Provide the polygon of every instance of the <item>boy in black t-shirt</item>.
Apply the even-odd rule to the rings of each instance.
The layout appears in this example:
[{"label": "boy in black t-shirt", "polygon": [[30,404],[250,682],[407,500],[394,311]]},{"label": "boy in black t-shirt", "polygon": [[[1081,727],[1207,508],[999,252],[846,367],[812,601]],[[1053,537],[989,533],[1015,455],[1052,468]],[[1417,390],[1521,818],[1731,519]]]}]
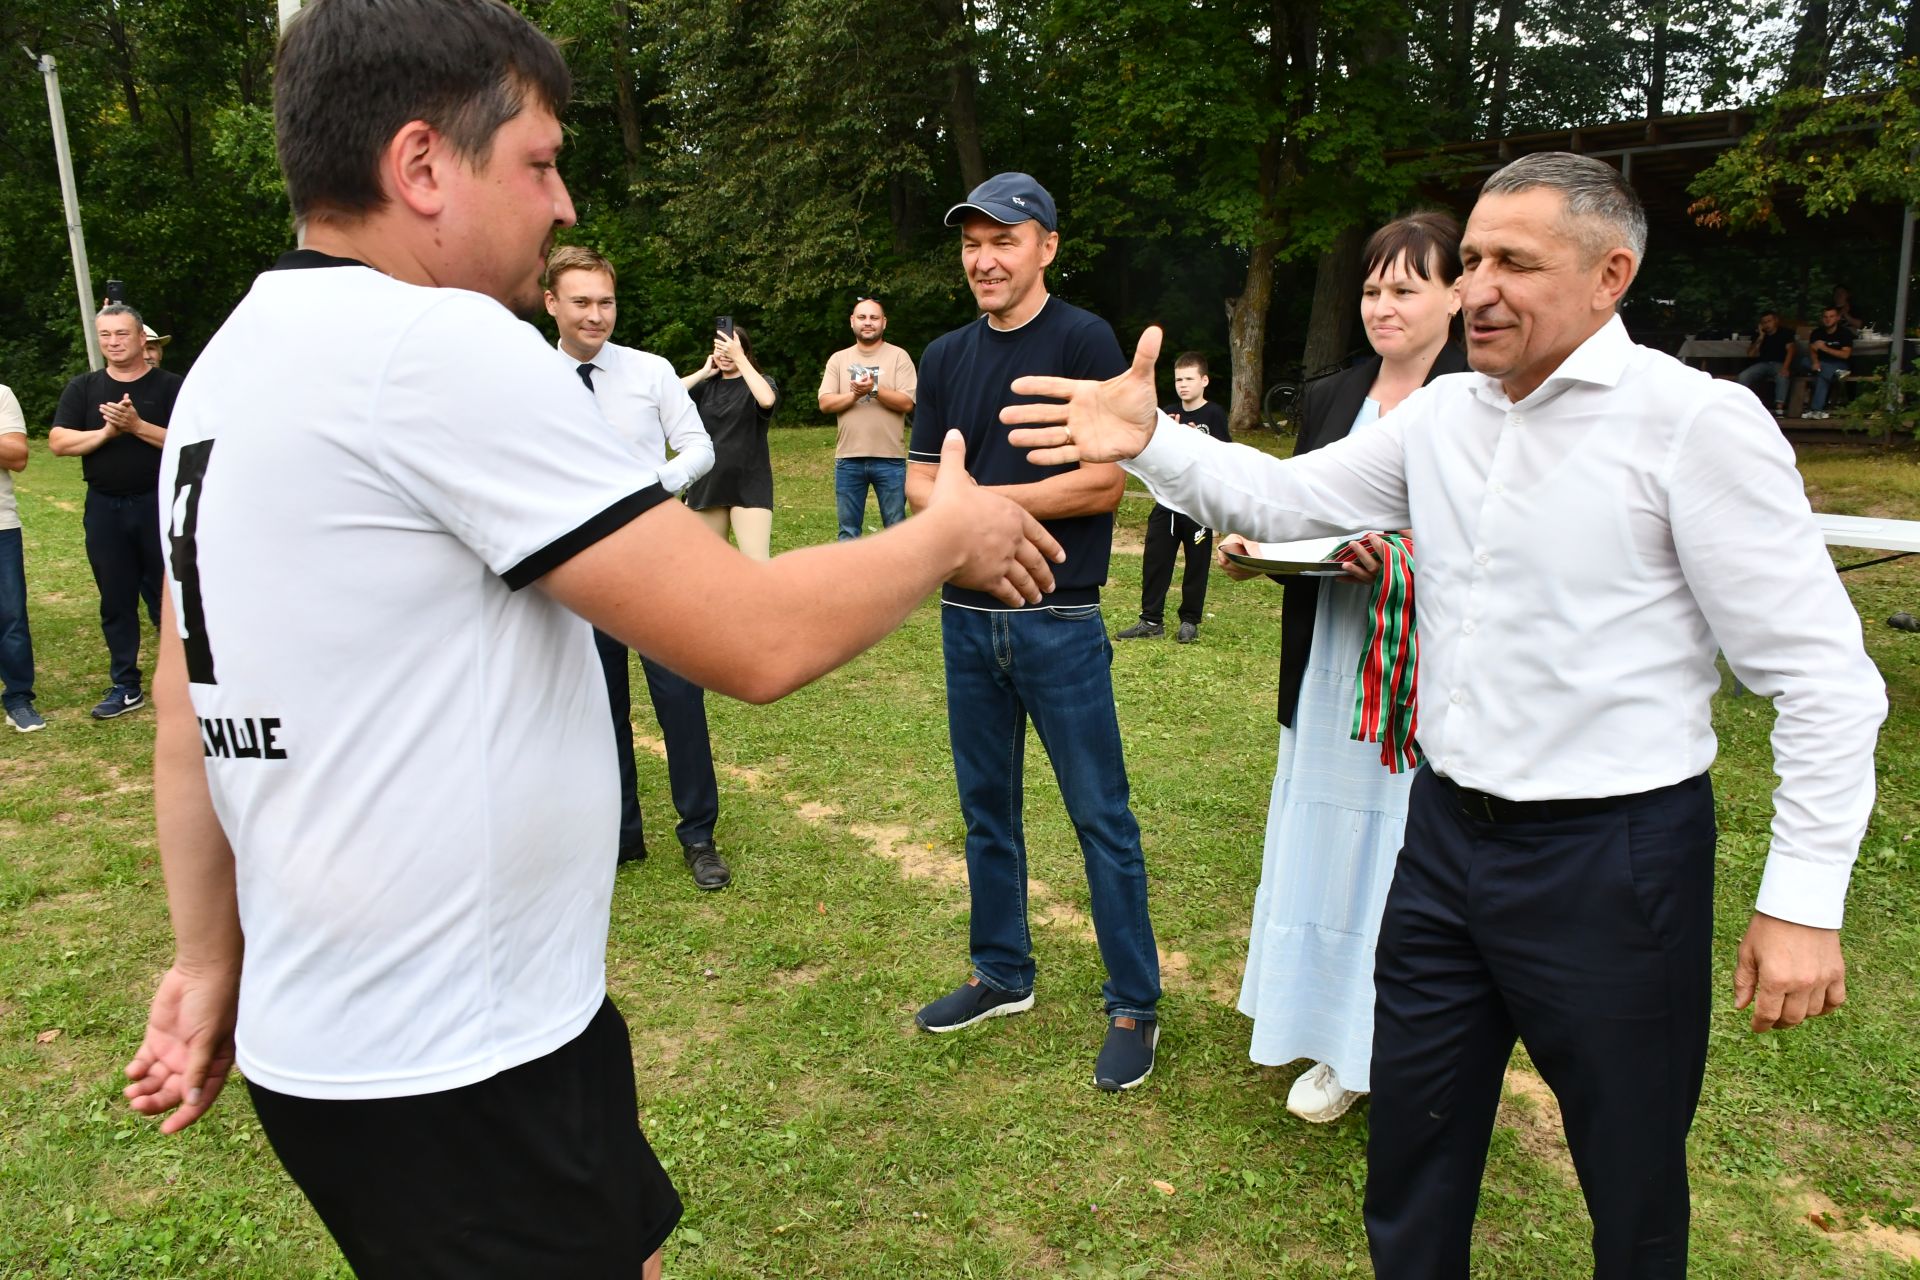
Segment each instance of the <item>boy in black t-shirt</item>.
[{"label": "boy in black t-shirt", "polygon": [[[1164,636],[1164,604],[1171,583],[1176,546],[1184,549],[1185,561],[1177,643],[1192,643],[1203,617],[1212,546],[1212,531],[1186,516],[1156,503],[1148,516],[1144,545],[1140,621],[1116,633],[1117,640]],[[1227,416],[1223,408],[1204,399],[1209,380],[1205,355],[1189,350],[1176,358],[1174,379],[1177,402],[1164,410],[1172,420],[1205,431],[1221,441],[1231,442]]]},{"label": "boy in black t-shirt", "polygon": [[101,310],[95,323],[106,368],[74,377],[61,393],[48,440],[53,454],[81,458],[88,492],[83,520],[87,553],[100,595],[101,626],[111,659],[111,686],[92,712],[95,719],[109,719],[140,707],[144,699],[139,657],[141,602],[157,627],[162,566],[157,498],[162,446],[182,377],[146,363],[142,319],[131,307],[114,303]]}]

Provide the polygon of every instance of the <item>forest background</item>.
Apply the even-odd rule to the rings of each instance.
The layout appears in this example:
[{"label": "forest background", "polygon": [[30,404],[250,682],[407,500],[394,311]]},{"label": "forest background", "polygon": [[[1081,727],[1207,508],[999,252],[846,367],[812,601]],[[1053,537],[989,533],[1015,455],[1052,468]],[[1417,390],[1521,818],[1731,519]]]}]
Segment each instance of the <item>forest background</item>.
[{"label": "forest background", "polygon": [[[1919,194],[1908,144],[1920,51],[1920,0],[1419,0],[519,0],[521,9],[564,44],[577,82],[562,167],[581,218],[570,238],[602,248],[621,269],[620,339],[693,367],[715,314],[731,314],[753,331],[762,364],[796,394],[788,421],[808,422],[820,362],[848,339],[845,316],[862,293],[887,301],[893,339],[913,352],[974,314],[943,213],[988,173],[1019,168],[1037,176],[1061,203],[1063,241],[1053,289],[1109,318],[1126,342],[1150,321],[1215,361],[1214,394],[1245,428],[1267,382],[1333,368],[1356,346],[1354,256],[1367,229],[1422,200],[1440,143],[1743,105],[1778,123],[1833,94],[1870,94],[1872,131],[1844,127],[1782,156],[1788,129],[1767,130],[1702,181],[1736,220],[1761,226],[1717,251],[1661,255],[1659,237],[1628,308],[1658,297],[1671,312],[1741,323],[1759,305],[1805,309],[1847,280],[1866,315],[1891,316],[1893,243],[1766,233],[1775,187],[1810,205]],[[52,54],[60,73],[97,299],[110,277],[172,343],[168,366],[183,370],[292,233],[271,143],[271,64],[277,24],[272,0],[5,0],[0,5],[0,374],[42,431],[65,379],[85,368],[43,83],[29,54]]]}]

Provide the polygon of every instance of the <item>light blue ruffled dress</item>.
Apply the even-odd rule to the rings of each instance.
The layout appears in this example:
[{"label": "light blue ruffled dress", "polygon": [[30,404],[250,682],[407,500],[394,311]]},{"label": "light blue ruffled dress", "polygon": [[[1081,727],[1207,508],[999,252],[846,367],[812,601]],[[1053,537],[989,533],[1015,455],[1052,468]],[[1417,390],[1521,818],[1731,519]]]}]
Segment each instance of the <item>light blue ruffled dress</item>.
[{"label": "light blue ruffled dress", "polygon": [[[1320,581],[1312,644],[1292,728],[1282,727],[1239,1010],[1254,1020],[1249,1057],[1259,1064],[1279,1066],[1302,1058],[1330,1063],[1346,1090],[1369,1090],[1374,1004],[1374,953],[1385,900],[1402,842],[1413,770],[1393,775],[1380,761],[1380,745],[1349,738],[1370,592],[1364,586],[1328,579]],[[1367,399],[1350,430],[1362,431],[1379,419],[1378,404]]]}]

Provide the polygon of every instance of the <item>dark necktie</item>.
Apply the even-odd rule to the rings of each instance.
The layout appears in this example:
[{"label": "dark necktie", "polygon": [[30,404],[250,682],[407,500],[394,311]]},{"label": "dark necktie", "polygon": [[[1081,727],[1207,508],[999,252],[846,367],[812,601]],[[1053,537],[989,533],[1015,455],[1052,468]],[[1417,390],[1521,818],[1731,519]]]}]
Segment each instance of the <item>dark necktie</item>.
[{"label": "dark necktie", "polygon": [[596,367],[593,363],[582,363],[577,366],[577,374],[591,394],[594,390],[592,375]]}]

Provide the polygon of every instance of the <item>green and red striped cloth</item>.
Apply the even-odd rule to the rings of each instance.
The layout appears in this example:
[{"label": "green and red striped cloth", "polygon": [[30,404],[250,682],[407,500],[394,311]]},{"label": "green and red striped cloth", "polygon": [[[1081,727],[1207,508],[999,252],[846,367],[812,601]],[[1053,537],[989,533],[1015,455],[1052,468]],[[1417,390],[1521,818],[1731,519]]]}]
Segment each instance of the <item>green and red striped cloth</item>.
[{"label": "green and red striped cloth", "polygon": [[[1357,670],[1357,689],[1350,736],[1353,740],[1381,743],[1381,762],[1394,774],[1419,766],[1424,757],[1416,741],[1418,722],[1416,689],[1419,646],[1414,610],[1414,560],[1412,538],[1399,533],[1381,533],[1380,572],[1372,586],[1367,635]],[[1327,558],[1335,562],[1353,562],[1356,542],[1346,543]]]}]

